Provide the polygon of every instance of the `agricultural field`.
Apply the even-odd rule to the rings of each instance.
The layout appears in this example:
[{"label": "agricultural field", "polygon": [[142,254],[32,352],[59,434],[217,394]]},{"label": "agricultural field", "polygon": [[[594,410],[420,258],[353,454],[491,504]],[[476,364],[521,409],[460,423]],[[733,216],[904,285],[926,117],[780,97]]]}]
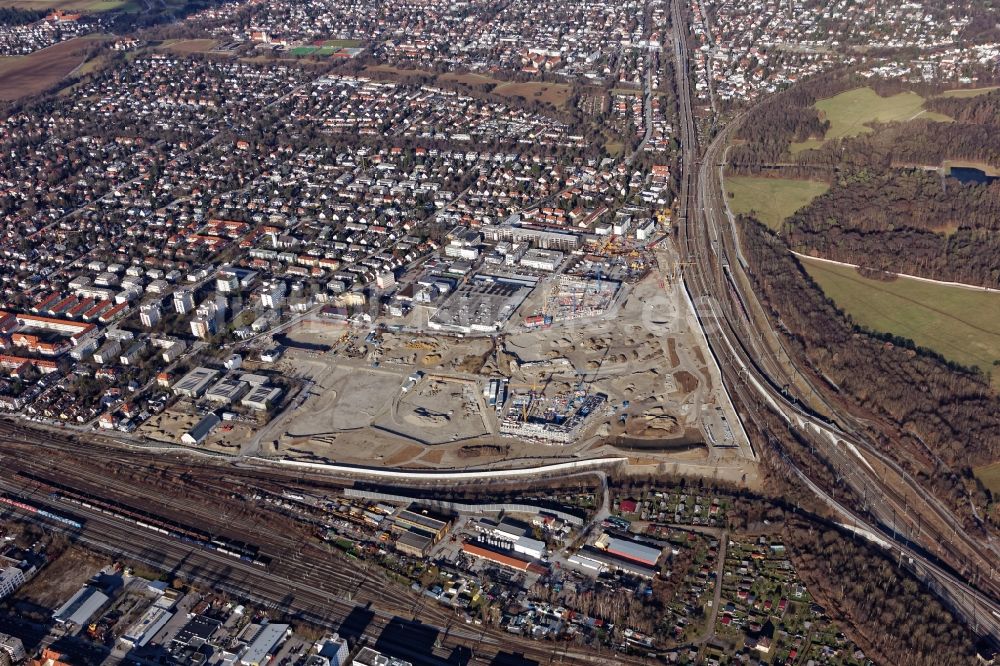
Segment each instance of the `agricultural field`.
[{"label": "agricultural field", "polygon": [[521,98],[527,101],[532,99],[561,108],[566,104],[570,91],[570,86],[566,84],[539,82],[505,82],[485,75],[474,73],[448,73],[437,78],[442,81],[457,83],[474,87],[482,85],[494,85],[492,92],[498,95],[511,98]]},{"label": "agricultural field", "polygon": [[534,100],[552,105],[557,108],[563,108],[568,101],[571,90],[569,84],[541,82],[507,82],[477,73],[450,73],[439,75],[427,70],[403,69],[386,65],[375,65],[366,67],[366,71],[388,73],[404,76],[421,76],[432,77],[441,82],[456,83],[471,87],[493,84],[491,92],[500,96],[510,98],[520,98],[526,101]]},{"label": "agricultural field", "polygon": [[791,145],[791,153],[796,154],[805,150],[819,147],[828,140],[854,136],[872,131],[868,124],[876,122],[900,122],[919,118],[943,122],[951,122],[950,118],[942,114],[929,112],[923,108],[924,98],[913,92],[904,92],[888,97],[880,97],[873,89],[865,87],[847,91],[831,98],[818,101],[815,106],[820,112],[823,118],[830,121],[830,127],[823,139],[812,139]]},{"label": "agricultural field", "polygon": [[497,80],[485,75],[469,72],[464,73],[449,73],[440,75],[437,80],[472,86],[498,84]]},{"label": "agricultural field", "polygon": [[0,0],[0,6],[43,11],[48,11],[59,9],[67,12],[94,13],[121,10],[129,11],[137,9],[139,4],[134,0]]},{"label": "agricultural field", "polygon": [[566,84],[559,84],[539,82],[533,82],[515,83],[500,83],[492,92],[505,97],[519,97],[529,101],[533,99],[560,108],[564,107],[569,97],[570,91],[570,86]]},{"label": "agricultural field", "polygon": [[1000,496],[1000,462],[976,468],[973,471],[975,475],[990,492],[996,497]]},{"label": "agricultural field", "polygon": [[834,302],[859,324],[875,331],[886,332],[913,340],[918,345],[933,350],[950,360],[992,373],[993,386],[1000,386],[1000,369],[992,364],[1000,358],[1000,293],[928,283],[907,278],[884,281],[865,278],[859,275],[854,268],[810,259],[801,259],[808,273]]},{"label": "agricultural field", "polygon": [[737,214],[754,212],[757,218],[773,230],[779,230],[783,221],[829,189],[829,184],[819,181],[753,177],[726,177],[725,183],[730,209]]},{"label": "agricultural field", "polygon": [[93,40],[92,36],[64,41],[26,56],[4,57],[0,58],[0,101],[11,101],[46,90],[76,70],[86,60],[88,44]]}]

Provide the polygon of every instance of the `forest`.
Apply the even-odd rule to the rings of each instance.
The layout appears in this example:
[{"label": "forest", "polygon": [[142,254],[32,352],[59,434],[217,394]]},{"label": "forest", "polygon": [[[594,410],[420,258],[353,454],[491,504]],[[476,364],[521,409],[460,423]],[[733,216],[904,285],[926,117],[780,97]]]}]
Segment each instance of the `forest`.
[{"label": "forest", "polygon": [[[971,504],[988,505],[989,495],[972,476],[971,467],[1000,459],[1000,397],[991,391],[983,376],[950,364],[931,352],[915,349],[908,340],[871,333],[856,326],[826,298],[788,249],[784,240],[752,218],[742,217],[738,220],[752,279],[772,318],[787,327],[794,352],[818,377],[823,376],[839,388],[839,394],[858,414],[874,417],[892,429],[888,432],[872,427],[870,434],[890,456],[950,505],[972,529],[982,526],[972,513]],[[995,509],[989,509],[984,520],[996,520]]]},{"label": "forest", "polygon": [[934,171],[948,160],[1000,165],[1000,90],[973,97],[944,97],[939,89],[922,86],[917,91],[927,97],[926,109],[953,117],[956,121],[947,123],[921,120],[872,125],[872,132],[824,142],[820,147],[791,154],[790,143],[823,137],[830,125],[813,105],[816,101],[865,84],[886,96],[908,89],[903,83],[863,81],[852,75],[838,74],[820,78],[782,92],[752,110],[740,129],[739,141],[729,152],[732,173],[798,178],[820,178],[831,182],[832,188],[786,221],[782,229],[785,240],[798,251],[885,271],[993,287],[1000,285],[1000,239],[997,234],[1000,205],[1000,183],[963,185]]},{"label": "forest", "polygon": [[5,26],[12,26],[25,25],[37,22],[45,17],[45,12],[33,9],[26,9],[15,7],[0,7],[0,25]]},{"label": "forest", "polygon": [[879,271],[912,274],[935,279],[996,287],[1000,282],[1000,181],[989,185],[963,185],[956,181],[943,179],[938,173],[915,169],[872,169],[859,170],[849,174],[841,173],[832,188],[785,221],[783,233],[792,248],[803,253],[815,253],[822,257],[861,265]]},{"label": "forest", "polygon": [[849,537],[841,532],[796,519],[788,524],[785,532],[793,562],[814,597],[830,611],[833,619],[843,624],[852,638],[862,646],[868,657],[879,663],[924,666],[977,664],[975,639],[971,632],[922,585],[898,569],[896,563],[867,542]]}]

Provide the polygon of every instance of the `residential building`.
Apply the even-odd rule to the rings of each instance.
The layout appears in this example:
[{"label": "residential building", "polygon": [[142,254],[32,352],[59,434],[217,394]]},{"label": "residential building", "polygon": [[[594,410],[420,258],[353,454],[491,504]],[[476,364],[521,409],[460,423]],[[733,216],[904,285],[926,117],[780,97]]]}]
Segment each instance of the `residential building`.
[{"label": "residential building", "polygon": [[147,328],[153,328],[161,321],[161,310],[159,304],[155,303],[151,303],[143,306],[140,310],[140,319],[143,326]]},{"label": "residential building", "polygon": [[329,666],[346,666],[350,650],[346,639],[335,633],[333,635],[324,639],[316,644],[317,655],[326,659]]},{"label": "residential building", "polygon": [[11,635],[0,633],[0,652],[3,652],[10,656],[11,663],[18,663],[27,658],[27,653],[21,640],[17,637]]},{"label": "residential building", "polygon": [[180,289],[174,293],[174,308],[177,313],[183,315],[192,311],[195,307],[194,293],[190,290],[186,289]]},{"label": "residential building", "polygon": [[14,566],[10,566],[0,571],[0,600],[14,593],[25,581],[25,577],[22,570]]}]

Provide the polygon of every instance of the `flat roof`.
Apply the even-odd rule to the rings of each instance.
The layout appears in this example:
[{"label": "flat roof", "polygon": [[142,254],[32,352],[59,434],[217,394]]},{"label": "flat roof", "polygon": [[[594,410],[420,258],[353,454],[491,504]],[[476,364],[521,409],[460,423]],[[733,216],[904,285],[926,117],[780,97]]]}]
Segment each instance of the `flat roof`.
[{"label": "flat roof", "polygon": [[240,659],[241,663],[253,665],[264,663],[274,648],[282,642],[290,627],[286,624],[268,624],[261,629]]},{"label": "flat roof", "polygon": [[167,623],[173,615],[173,612],[161,606],[153,605],[134,623],[122,638],[137,647],[144,647]]},{"label": "flat roof", "polygon": [[354,658],[353,663],[362,666],[412,666],[411,662],[385,655],[378,651],[366,646]]},{"label": "flat roof", "polygon": [[219,371],[205,367],[198,367],[185,374],[173,387],[174,390],[180,390],[192,392],[202,392],[212,380],[218,375]]},{"label": "flat roof", "polygon": [[446,521],[407,508],[398,512],[395,516],[396,520],[401,520],[412,523],[431,530],[435,532],[439,531],[447,525]]},{"label": "flat roof", "polygon": [[518,546],[523,548],[535,550],[544,553],[546,549],[546,544],[542,541],[526,536],[520,536],[514,543]]},{"label": "flat roof", "polygon": [[198,615],[193,618],[180,629],[173,640],[183,643],[188,643],[193,639],[197,639],[203,642],[208,641],[215,632],[222,625],[219,621],[202,615]]},{"label": "flat roof", "polygon": [[397,538],[397,544],[403,544],[421,550],[423,550],[433,544],[433,538],[413,531],[403,531]]},{"label": "flat roof", "polygon": [[656,572],[653,568],[636,562],[625,559],[595,548],[591,546],[585,546],[570,558],[570,562],[575,558],[588,559],[597,562],[610,568],[651,578],[655,576]]},{"label": "flat roof", "polygon": [[232,402],[242,397],[249,390],[250,386],[248,383],[233,377],[224,377],[213,385],[205,394],[206,398],[219,402]]},{"label": "flat roof", "polygon": [[242,404],[249,406],[253,404],[263,404],[274,401],[282,394],[282,389],[266,385],[257,385],[252,387],[250,391],[242,398]]}]

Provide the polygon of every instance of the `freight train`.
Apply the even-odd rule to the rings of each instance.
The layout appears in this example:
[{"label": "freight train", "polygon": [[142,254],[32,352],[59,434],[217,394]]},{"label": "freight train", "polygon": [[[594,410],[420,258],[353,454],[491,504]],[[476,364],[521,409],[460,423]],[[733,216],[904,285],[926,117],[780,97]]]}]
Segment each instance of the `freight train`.
[{"label": "freight train", "polygon": [[51,493],[52,498],[106,514],[117,519],[126,521],[145,529],[157,532],[203,548],[265,568],[270,565],[270,557],[260,553],[257,546],[240,541],[214,536],[202,530],[116,502],[103,499],[28,472],[17,473]]},{"label": "freight train", "polygon": [[18,498],[8,496],[4,494],[0,494],[0,503],[15,507],[31,514],[40,516],[59,523],[78,529],[82,529],[82,523],[77,520],[53,513]]}]

